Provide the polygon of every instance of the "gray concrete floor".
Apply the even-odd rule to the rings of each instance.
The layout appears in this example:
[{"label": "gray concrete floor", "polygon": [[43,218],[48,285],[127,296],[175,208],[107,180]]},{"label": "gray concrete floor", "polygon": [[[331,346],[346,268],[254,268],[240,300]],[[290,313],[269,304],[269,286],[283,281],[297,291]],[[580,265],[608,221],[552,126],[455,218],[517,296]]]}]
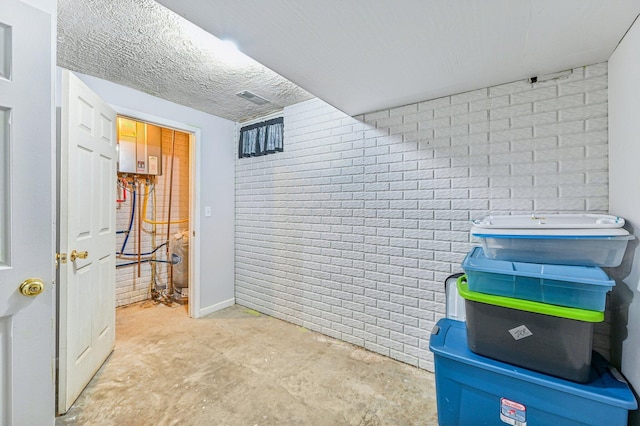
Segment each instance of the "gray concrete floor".
[{"label": "gray concrete floor", "polygon": [[56,425],[359,425],[437,425],[434,377],[428,372],[239,306],[234,306],[197,320],[188,318],[185,306],[175,305],[170,307],[149,301],[117,309],[117,337],[115,350],[67,414],[56,419]]}]

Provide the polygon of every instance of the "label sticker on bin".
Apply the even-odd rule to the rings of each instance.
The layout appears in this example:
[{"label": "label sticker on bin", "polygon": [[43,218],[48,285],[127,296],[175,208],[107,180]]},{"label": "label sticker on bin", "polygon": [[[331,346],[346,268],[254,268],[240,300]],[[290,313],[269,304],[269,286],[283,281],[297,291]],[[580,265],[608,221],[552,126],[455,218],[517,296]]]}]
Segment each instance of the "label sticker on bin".
[{"label": "label sticker on bin", "polygon": [[501,421],[510,425],[515,426],[527,426],[526,417],[526,408],[524,405],[514,401],[509,400],[505,398],[501,398],[501,408],[500,417]]},{"label": "label sticker on bin", "polygon": [[522,325],[509,330],[509,332],[516,341],[520,340],[522,339],[533,335],[533,334],[524,324]]}]

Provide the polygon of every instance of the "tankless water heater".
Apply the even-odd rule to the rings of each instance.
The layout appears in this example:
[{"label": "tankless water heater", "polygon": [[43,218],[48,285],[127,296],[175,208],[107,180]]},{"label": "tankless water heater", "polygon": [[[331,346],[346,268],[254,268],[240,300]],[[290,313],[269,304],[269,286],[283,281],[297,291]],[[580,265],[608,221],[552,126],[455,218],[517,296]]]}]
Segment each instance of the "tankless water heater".
[{"label": "tankless water heater", "polygon": [[129,118],[122,117],[118,117],[118,172],[123,173],[143,175],[162,175],[162,150],[161,127],[152,124],[140,122]]}]

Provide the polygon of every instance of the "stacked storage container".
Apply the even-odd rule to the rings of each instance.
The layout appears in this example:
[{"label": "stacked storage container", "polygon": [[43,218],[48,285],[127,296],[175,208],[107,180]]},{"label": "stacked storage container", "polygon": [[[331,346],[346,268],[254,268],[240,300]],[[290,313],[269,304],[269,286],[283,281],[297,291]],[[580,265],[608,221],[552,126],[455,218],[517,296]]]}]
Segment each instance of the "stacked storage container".
[{"label": "stacked storage container", "polygon": [[[487,395],[469,393],[469,384],[462,382],[450,370],[452,357],[458,370],[462,364],[481,377],[486,377],[485,387],[490,388],[497,383],[504,383],[490,399],[495,410],[483,424],[527,425],[527,407],[531,424],[577,424],[600,424],[594,421],[576,421],[574,416],[586,414],[566,412],[567,399],[587,399],[586,407],[605,395],[612,411],[620,410],[618,417],[611,412],[606,416],[608,424],[626,424],[627,410],[636,408],[637,404],[624,380],[610,369],[597,353],[592,363],[593,324],[603,321],[607,293],[615,284],[600,267],[614,267],[620,265],[628,241],[633,238],[623,228],[623,218],[603,215],[549,215],[545,216],[491,216],[474,222],[471,233],[483,243],[469,252],[461,266],[467,275],[458,278],[457,289],[466,302],[466,334],[462,343],[459,330],[465,324],[446,319],[439,322],[432,335],[430,347],[435,355],[439,418],[441,424],[463,424],[465,405],[453,409],[451,404],[465,394],[470,410],[478,411],[475,403],[486,402]],[[538,395],[514,397],[512,372],[517,372],[518,380],[536,382]],[[497,364],[504,370],[499,378],[486,372],[494,371]],[[558,383],[562,384],[564,397],[555,394]],[[460,345],[468,352],[460,357]],[[618,418],[625,420],[612,423],[611,418]],[[615,390],[615,397],[610,397],[610,390]],[[585,420],[598,418],[586,415]]]}]

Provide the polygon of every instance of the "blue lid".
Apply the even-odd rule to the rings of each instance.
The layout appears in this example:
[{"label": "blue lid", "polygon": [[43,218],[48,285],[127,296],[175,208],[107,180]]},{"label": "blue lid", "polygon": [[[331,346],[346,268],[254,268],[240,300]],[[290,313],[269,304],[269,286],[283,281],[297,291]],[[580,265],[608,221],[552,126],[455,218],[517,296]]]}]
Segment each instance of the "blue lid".
[{"label": "blue lid", "polygon": [[536,372],[475,354],[468,349],[465,323],[445,318],[438,321],[431,334],[429,348],[434,354],[495,373],[534,384],[551,389],[575,395],[590,400],[629,410],[637,409],[637,402],[626,382],[617,380],[609,368],[608,364],[597,352],[593,353],[592,361],[593,375],[594,379],[588,383],[578,383]]},{"label": "blue lid", "polygon": [[600,286],[613,287],[615,284],[600,267],[592,266],[580,266],[515,262],[500,260],[490,259],[485,256],[482,247],[474,247],[467,255],[461,265],[465,272],[473,271],[538,278],[549,280],[564,281]]}]

